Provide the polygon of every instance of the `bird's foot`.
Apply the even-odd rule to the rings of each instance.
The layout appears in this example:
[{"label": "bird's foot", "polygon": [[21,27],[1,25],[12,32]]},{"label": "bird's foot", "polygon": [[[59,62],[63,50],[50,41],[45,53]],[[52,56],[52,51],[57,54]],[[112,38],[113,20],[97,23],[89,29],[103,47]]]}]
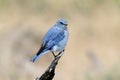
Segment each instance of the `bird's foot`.
[{"label": "bird's foot", "polygon": [[65,51],[64,49],[63,51],[59,52],[56,56],[55,54],[52,50],[52,53],[55,59],[58,55],[59,55]]},{"label": "bird's foot", "polygon": [[56,57],[56,56],[52,50],[52,53],[54,57],[55,59]]}]

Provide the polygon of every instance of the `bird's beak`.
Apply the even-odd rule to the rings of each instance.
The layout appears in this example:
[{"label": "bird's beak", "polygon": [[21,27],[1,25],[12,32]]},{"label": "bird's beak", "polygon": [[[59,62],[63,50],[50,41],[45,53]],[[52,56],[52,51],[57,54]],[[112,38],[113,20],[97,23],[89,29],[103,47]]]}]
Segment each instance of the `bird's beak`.
[{"label": "bird's beak", "polygon": [[65,24],[66,27],[68,24]]}]

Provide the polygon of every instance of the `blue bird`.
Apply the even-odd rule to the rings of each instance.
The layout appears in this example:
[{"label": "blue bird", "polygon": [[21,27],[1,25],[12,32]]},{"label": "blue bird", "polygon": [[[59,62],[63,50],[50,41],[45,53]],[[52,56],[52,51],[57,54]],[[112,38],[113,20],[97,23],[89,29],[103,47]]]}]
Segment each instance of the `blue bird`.
[{"label": "blue bird", "polygon": [[43,55],[47,53],[52,52],[52,53],[54,56],[55,57],[56,57],[54,53],[56,52],[60,52],[59,53],[64,51],[66,44],[67,43],[69,34],[68,31],[67,27],[68,23],[65,19],[59,19],[55,24],[54,26],[50,28],[44,37],[43,40],[41,47],[36,55],[32,58],[32,62],[33,62]]}]

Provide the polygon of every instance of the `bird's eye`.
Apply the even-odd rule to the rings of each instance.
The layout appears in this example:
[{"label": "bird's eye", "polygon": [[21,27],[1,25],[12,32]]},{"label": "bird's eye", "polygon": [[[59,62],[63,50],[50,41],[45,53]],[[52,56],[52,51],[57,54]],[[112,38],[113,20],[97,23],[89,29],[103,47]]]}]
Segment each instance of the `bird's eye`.
[{"label": "bird's eye", "polygon": [[60,24],[63,24],[61,21]]}]

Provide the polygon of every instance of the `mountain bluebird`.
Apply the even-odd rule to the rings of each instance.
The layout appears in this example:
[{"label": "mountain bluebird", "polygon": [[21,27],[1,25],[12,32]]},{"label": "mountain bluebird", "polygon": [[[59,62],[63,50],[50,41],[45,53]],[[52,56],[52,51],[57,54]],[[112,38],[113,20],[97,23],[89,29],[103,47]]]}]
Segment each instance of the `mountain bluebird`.
[{"label": "mountain bluebird", "polygon": [[64,52],[65,47],[68,40],[69,33],[68,32],[67,26],[68,24],[66,20],[64,19],[59,19],[54,26],[49,29],[44,38],[40,49],[36,55],[32,58],[32,62],[33,62],[39,58],[41,56],[49,52],[52,52],[54,56],[55,57],[57,56],[53,53],[57,52],[61,53],[59,52]]}]

